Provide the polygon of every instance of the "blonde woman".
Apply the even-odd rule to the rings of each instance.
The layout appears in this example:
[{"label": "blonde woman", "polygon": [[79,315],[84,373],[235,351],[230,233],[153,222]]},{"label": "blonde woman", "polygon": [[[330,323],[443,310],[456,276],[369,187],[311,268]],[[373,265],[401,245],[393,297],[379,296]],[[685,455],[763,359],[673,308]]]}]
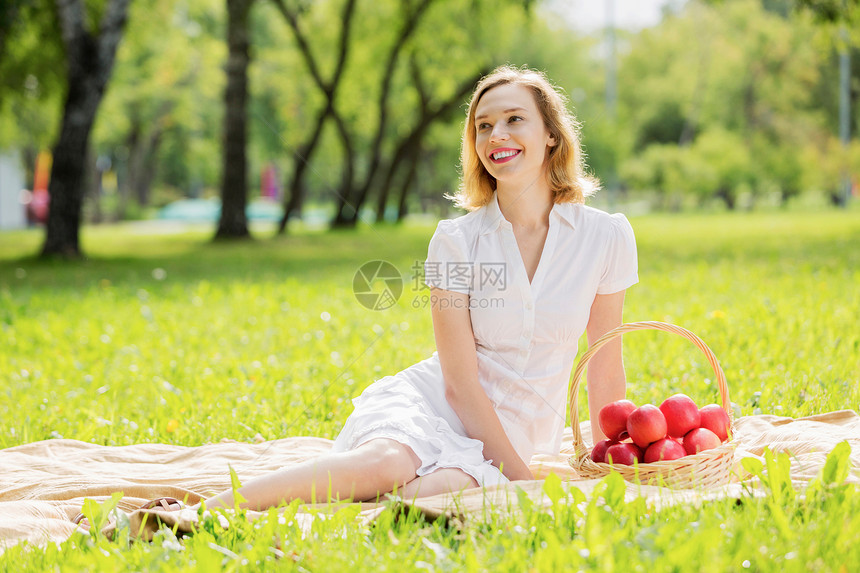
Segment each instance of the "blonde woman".
[{"label": "blonde woman", "polygon": [[[598,184],[585,173],[577,122],[565,106],[565,99],[540,72],[501,66],[479,82],[471,99],[462,142],[462,186],[452,199],[469,214],[440,222],[430,243],[424,278],[431,290],[431,307],[437,350],[431,357],[369,386],[354,402],[355,408],[327,456],[248,481],[240,490],[246,508],[263,509],[298,498],[308,502],[334,499],[373,500],[393,490],[407,498],[533,478],[527,464],[534,453],[558,453],[564,424],[567,385],[582,332],[592,341],[621,323],[625,290],[638,281],[636,247],[632,228],[622,215],[610,215],[584,205],[584,198],[595,191]],[[588,393],[592,421],[601,406],[626,395],[620,338],[606,346],[589,362]],[[206,501],[206,507],[233,506],[233,494],[229,490]],[[595,439],[603,437],[600,429],[594,426]]]}]

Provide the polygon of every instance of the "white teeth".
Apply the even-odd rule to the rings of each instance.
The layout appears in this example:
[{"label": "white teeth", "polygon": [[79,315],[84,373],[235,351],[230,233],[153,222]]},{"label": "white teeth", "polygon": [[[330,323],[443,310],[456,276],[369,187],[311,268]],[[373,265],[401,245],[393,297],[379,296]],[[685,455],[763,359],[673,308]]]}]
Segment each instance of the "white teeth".
[{"label": "white teeth", "polygon": [[493,160],[497,160],[509,157],[514,155],[518,153],[518,151],[514,150],[508,150],[510,151],[505,151],[494,153],[492,155]]}]

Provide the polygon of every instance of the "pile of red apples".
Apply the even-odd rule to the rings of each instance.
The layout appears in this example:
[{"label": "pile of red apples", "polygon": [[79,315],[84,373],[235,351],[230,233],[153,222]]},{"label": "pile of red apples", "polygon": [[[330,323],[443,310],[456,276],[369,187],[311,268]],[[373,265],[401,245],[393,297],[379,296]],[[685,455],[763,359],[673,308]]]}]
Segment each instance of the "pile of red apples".
[{"label": "pile of red apples", "polygon": [[649,404],[638,407],[630,400],[619,400],[605,405],[599,412],[598,418],[599,426],[607,438],[594,445],[591,456],[594,462],[630,465],[673,460],[717,447],[729,439],[731,422],[726,410],[716,404],[706,405],[700,409],[691,398],[683,394],[675,394],[664,401],[659,407]]}]

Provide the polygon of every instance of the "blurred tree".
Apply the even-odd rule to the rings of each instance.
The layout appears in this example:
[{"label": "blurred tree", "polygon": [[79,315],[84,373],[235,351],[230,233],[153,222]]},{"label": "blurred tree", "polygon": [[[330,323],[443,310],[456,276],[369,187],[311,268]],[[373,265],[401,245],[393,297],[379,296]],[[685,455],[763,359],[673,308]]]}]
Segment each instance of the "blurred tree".
[{"label": "blurred tree", "polygon": [[[283,0],[273,0],[292,31],[306,68],[323,97],[306,140],[299,145],[290,178],[281,232],[302,203],[306,189],[304,181],[317,146],[324,145],[324,129],[329,119],[334,124],[342,160],[337,166],[341,175],[334,198],[336,207],[331,223],[333,227],[355,227],[362,208],[372,193],[377,192],[377,216],[384,212],[389,192],[398,172],[414,172],[417,151],[432,125],[449,117],[493,57],[487,41],[492,31],[480,31],[480,24],[493,8],[495,16],[515,6],[520,15],[524,14],[523,2],[507,2],[506,7],[479,1],[464,3],[441,0],[389,0],[365,5],[358,11],[353,0],[343,2],[339,11],[339,33],[334,38],[325,14],[332,11],[337,4],[333,2],[290,6]],[[437,54],[444,35],[450,33],[475,50],[458,50],[457,57],[441,61]],[[433,78],[419,86],[415,80],[423,73]],[[398,212],[406,212],[405,196],[398,199]],[[331,60],[328,75],[323,72],[325,59]],[[314,22],[324,22],[325,29],[314,27]],[[420,43],[428,50],[415,50]]]},{"label": "blurred tree", "polygon": [[24,4],[24,0],[7,0],[0,5],[0,61],[3,61],[6,50],[7,40],[11,34],[11,29],[19,20],[19,13]]},{"label": "blurred tree", "polygon": [[249,237],[246,213],[248,191],[247,146],[247,131],[248,67],[250,62],[249,47],[250,42],[249,15],[253,0],[227,0],[227,41],[229,54],[226,67],[227,81],[225,92],[224,146],[222,152],[221,212],[215,239]]},{"label": "blurred tree", "polygon": [[[332,226],[337,227],[354,227],[358,219],[360,210],[366,198],[371,185],[374,181],[380,164],[383,139],[385,137],[390,115],[388,102],[392,89],[394,74],[401,54],[410,39],[414,34],[423,15],[430,6],[433,0],[421,0],[414,5],[408,0],[402,0],[400,8],[402,20],[398,31],[388,53],[382,75],[377,106],[377,123],[371,145],[369,161],[364,180],[353,190],[351,185],[342,188]],[[354,163],[355,157],[347,157],[348,163]],[[420,135],[415,137],[420,140]]]},{"label": "blurred tree", "polygon": [[[821,53],[812,45],[814,31],[809,18],[794,14],[788,19],[780,9],[766,10],[761,0],[737,0],[733,2],[694,2],[689,2],[679,14],[667,17],[659,26],[632,37],[622,64],[619,113],[636,135],[637,149],[648,150],[656,143],[692,146],[691,153],[675,155],[661,147],[630,160],[634,164],[621,170],[653,186],[659,174],[664,185],[670,172],[703,173],[697,166],[706,157],[714,172],[706,177],[690,177],[668,193],[683,189],[703,199],[708,196],[721,199],[731,208],[736,207],[738,190],[767,190],[785,199],[799,192],[802,175],[800,155],[804,143],[823,128],[820,105],[814,98],[824,64]],[[668,169],[684,160],[692,162],[688,168]],[[692,185],[710,185],[708,189],[690,189]],[[722,146],[724,158],[715,150]],[[737,178],[728,176],[737,168]]]},{"label": "blurred tree", "polygon": [[[124,30],[129,0],[109,0],[102,10],[86,10],[82,0],[57,0],[56,7],[65,48],[67,88],[61,130],[54,148],[49,191],[51,201],[42,256],[80,257],[79,232],[84,194],[85,159],[94,120],[112,70],[115,54]],[[98,20],[98,31],[93,30]]]},{"label": "blurred tree", "polygon": [[695,157],[693,163],[706,167],[708,172],[706,178],[690,178],[688,192],[698,196],[701,202],[713,197],[721,199],[729,209],[735,209],[740,194],[743,190],[753,188],[755,181],[752,153],[746,141],[741,135],[718,126],[713,126],[697,137],[692,149]]},{"label": "blurred tree", "polygon": [[[696,165],[690,160],[695,158],[689,150],[672,143],[652,143],[639,153],[635,154],[621,165],[619,174],[627,184],[638,190],[653,193],[656,204],[665,209],[676,210],[681,207],[683,196],[689,189],[689,185],[710,185],[713,176],[706,165]],[[687,177],[692,173],[693,177]]]},{"label": "blurred tree", "polygon": [[[223,104],[223,62],[226,56],[222,18],[223,0],[152,0],[148,3],[136,2],[129,7],[129,26],[117,53],[111,88],[105,96],[93,129],[93,146],[98,154],[111,157],[118,179],[116,203],[106,206],[118,220],[151,204],[154,184],[181,189],[184,195],[195,195],[203,183],[214,189],[218,182],[218,146]],[[163,192],[155,200],[165,201]]]},{"label": "blurred tree", "polygon": [[839,89],[838,102],[838,112],[832,116],[838,118],[838,131],[843,148],[843,152],[839,154],[843,158],[841,182],[830,189],[828,194],[833,205],[846,207],[852,192],[852,168],[847,159],[850,155],[852,133],[856,132],[858,125],[856,112],[860,93],[854,81],[860,68],[858,48],[860,44],[860,0],[798,0],[799,9],[811,12],[818,23],[823,23],[824,32],[835,49],[839,72],[838,81],[834,77],[828,85],[838,82]]},{"label": "blurred tree", "polygon": [[[414,86],[419,95],[420,101],[417,121],[410,131],[396,145],[396,150],[386,169],[379,187],[376,211],[376,222],[385,221],[385,213],[389,194],[396,174],[403,164],[407,165],[405,174],[400,184],[400,192],[397,205],[397,221],[401,223],[407,212],[407,198],[416,176],[421,156],[422,144],[429,129],[437,120],[447,117],[455,110],[472,90],[481,77],[489,72],[489,68],[481,69],[472,77],[466,79],[452,95],[442,102],[434,103],[419,66],[414,57],[410,60],[410,68]],[[359,204],[363,203],[367,190],[359,198]]]},{"label": "blurred tree", "polygon": [[21,150],[28,188],[32,188],[34,170],[38,153],[50,147],[56,139],[60,116],[61,98],[65,80],[62,68],[55,63],[63,60],[63,48],[55,6],[51,0],[9,0],[0,7],[0,119],[0,148],[13,147]]},{"label": "blurred tree", "polygon": [[[431,10],[429,0],[423,0],[410,8],[414,1],[401,0],[400,11],[403,25],[388,48],[378,98],[369,165],[362,180],[354,190],[341,193],[332,227],[354,227],[371,188],[377,192],[376,220],[384,218],[391,182],[399,169],[405,171],[399,184],[401,192],[396,205],[397,221],[406,215],[408,193],[412,190],[426,135],[434,123],[447,119],[483,75],[491,70],[494,52],[502,44],[492,36],[497,32],[484,24],[490,20],[501,30],[512,30],[511,15],[516,13],[518,26],[524,28],[530,18],[532,2],[484,2],[473,0],[470,4],[436,1]],[[395,114],[391,94],[400,70],[400,98],[414,102],[406,108],[401,106],[397,131],[389,130],[389,117]],[[440,62],[436,56],[439,44],[460,47],[445,51],[446,61]],[[447,42],[445,35],[452,32],[457,42]],[[382,149],[390,160],[382,161]],[[439,73],[444,68],[444,78]]]},{"label": "blurred tree", "polygon": [[[798,9],[807,10],[813,13],[819,21],[834,23],[857,23],[860,18],[860,0],[794,0]],[[788,2],[788,0],[783,0],[783,2]]]},{"label": "blurred tree", "polygon": [[307,139],[298,149],[291,180],[288,185],[288,197],[278,231],[283,234],[290,216],[302,205],[305,188],[304,177],[312,156],[319,142],[326,121],[330,116],[334,119],[343,144],[345,157],[342,188],[350,189],[352,182],[352,143],[343,119],[337,112],[335,101],[349,52],[351,27],[356,0],[345,0],[340,19],[340,30],[337,46],[335,67],[328,80],[324,78],[317,58],[311,48],[308,37],[301,26],[300,19],[301,11],[307,11],[307,7],[289,8],[283,0],[272,0],[287,22],[293,33],[303,59],[315,83],[324,96],[325,102],[321,110],[317,113],[313,128]]},{"label": "blurred tree", "polygon": [[835,135],[828,135],[821,141],[809,142],[803,151],[801,158],[801,164],[803,171],[801,187],[804,189],[822,192],[829,198],[842,184],[844,173],[846,165],[851,173],[860,173],[860,141],[854,140],[846,147]]},{"label": "blurred tree", "polygon": [[[586,77],[587,73],[580,68],[580,51],[572,48],[575,43],[569,30],[551,28],[546,21],[538,17],[531,3],[500,2],[444,3],[439,2],[429,10],[420,28],[413,37],[395,76],[399,97],[389,98],[396,118],[388,135],[384,165],[370,189],[376,194],[376,220],[391,219],[401,222],[413,204],[425,211],[434,203],[443,214],[450,207],[443,195],[453,191],[457,184],[457,169],[463,116],[454,112],[464,111],[468,96],[481,76],[500,63],[522,64],[545,69],[555,81]],[[394,188],[398,196],[388,198]],[[458,26],[451,26],[452,22],[463,22]]]}]

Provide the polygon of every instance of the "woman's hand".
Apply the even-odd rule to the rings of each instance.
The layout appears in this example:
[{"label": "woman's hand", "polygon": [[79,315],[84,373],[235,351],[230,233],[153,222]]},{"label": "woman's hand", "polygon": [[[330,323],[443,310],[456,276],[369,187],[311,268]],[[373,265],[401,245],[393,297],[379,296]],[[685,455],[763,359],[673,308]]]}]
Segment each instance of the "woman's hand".
[{"label": "woman's hand", "polygon": [[511,468],[503,467],[502,472],[510,481],[533,480],[534,477],[530,469],[521,459],[517,458],[520,462],[519,467]]}]

